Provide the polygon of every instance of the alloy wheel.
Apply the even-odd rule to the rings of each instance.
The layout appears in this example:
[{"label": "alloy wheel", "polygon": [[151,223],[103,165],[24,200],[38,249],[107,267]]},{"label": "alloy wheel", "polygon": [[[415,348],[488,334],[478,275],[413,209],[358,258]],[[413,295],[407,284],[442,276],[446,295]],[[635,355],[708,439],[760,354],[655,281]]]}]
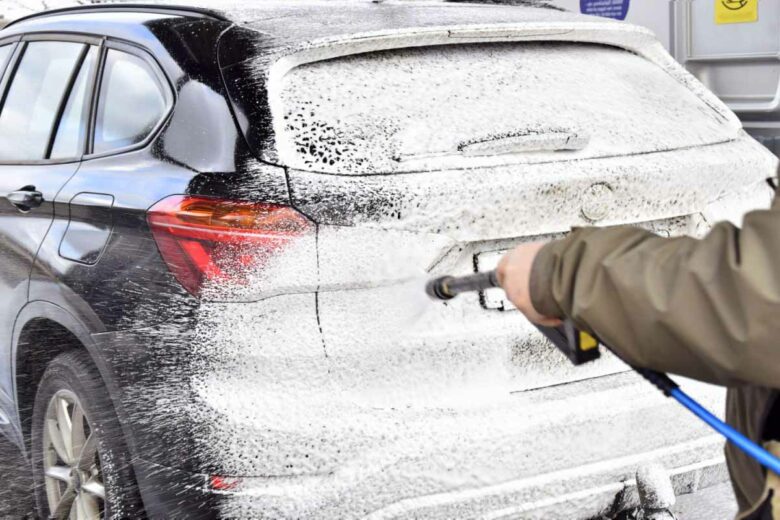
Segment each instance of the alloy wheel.
[{"label": "alloy wheel", "polygon": [[49,402],[46,413],[43,435],[43,465],[46,494],[51,518],[77,520],[91,520],[103,517],[105,508],[105,489],[96,436],[77,396],[69,390],[60,390],[53,395]]}]

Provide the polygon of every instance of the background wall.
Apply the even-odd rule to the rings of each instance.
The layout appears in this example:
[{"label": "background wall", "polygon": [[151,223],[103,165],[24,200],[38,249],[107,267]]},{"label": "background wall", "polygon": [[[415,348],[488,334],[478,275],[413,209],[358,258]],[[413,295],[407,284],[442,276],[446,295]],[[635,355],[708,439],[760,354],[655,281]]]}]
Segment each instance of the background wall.
[{"label": "background wall", "polygon": [[780,156],[780,2],[773,0],[630,0],[551,0],[552,4],[577,12],[601,15],[620,19],[650,28],[670,53],[739,115],[746,130],[775,153]]}]

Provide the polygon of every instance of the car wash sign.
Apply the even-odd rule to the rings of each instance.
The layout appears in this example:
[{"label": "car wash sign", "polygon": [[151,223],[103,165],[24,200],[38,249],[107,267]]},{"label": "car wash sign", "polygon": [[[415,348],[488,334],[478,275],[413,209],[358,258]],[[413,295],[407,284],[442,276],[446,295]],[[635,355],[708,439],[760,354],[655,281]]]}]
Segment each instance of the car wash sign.
[{"label": "car wash sign", "polygon": [[629,0],[580,0],[580,11],[584,14],[593,15],[623,20],[625,19],[629,8]]},{"label": "car wash sign", "polygon": [[715,0],[715,20],[716,24],[747,23],[758,21],[758,0]]}]

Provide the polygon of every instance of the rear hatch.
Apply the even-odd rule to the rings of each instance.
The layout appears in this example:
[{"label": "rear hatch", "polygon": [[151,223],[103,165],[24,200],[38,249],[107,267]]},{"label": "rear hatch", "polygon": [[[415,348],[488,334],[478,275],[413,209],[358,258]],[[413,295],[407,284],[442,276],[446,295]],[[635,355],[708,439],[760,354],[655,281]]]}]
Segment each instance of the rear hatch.
[{"label": "rear hatch", "polygon": [[623,370],[624,366],[610,359],[581,370],[571,370],[530,328],[495,295],[468,295],[447,304],[425,305],[420,299],[424,277],[441,273],[464,274],[490,266],[501,252],[525,240],[557,237],[575,225],[641,223],[671,235],[690,232],[694,215],[724,193],[766,177],[765,163],[747,164],[756,149],[726,117],[656,64],[631,52],[603,45],[559,42],[526,42],[435,46],[373,52],[299,65],[280,79],[272,101],[278,160],[287,167],[293,205],[318,224],[319,316],[333,379],[355,390],[354,398],[373,407],[428,404],[460,406],[510,393]]}]

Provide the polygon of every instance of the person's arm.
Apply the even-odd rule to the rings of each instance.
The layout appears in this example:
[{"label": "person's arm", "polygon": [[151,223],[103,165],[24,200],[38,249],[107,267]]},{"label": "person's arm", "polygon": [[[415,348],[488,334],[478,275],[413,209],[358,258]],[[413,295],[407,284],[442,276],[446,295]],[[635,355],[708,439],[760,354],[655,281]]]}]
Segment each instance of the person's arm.
[{"label": "person's arm", "polygon": [[718,223],[702,241],[689,237],[663,238],[643,230],[630,227],[578,229],[566,238],[546,245],[528,244],[508,254],[499,266],[499,278],[509,297],[530,319],[571,317],[579,327],[594,333],[626,360],[635,365],[726,385],[750,383],[771,387],[780,387],[780,206],[776,200],[771,210],[754,211],[746,215],[741,230],[728,223]]}]

